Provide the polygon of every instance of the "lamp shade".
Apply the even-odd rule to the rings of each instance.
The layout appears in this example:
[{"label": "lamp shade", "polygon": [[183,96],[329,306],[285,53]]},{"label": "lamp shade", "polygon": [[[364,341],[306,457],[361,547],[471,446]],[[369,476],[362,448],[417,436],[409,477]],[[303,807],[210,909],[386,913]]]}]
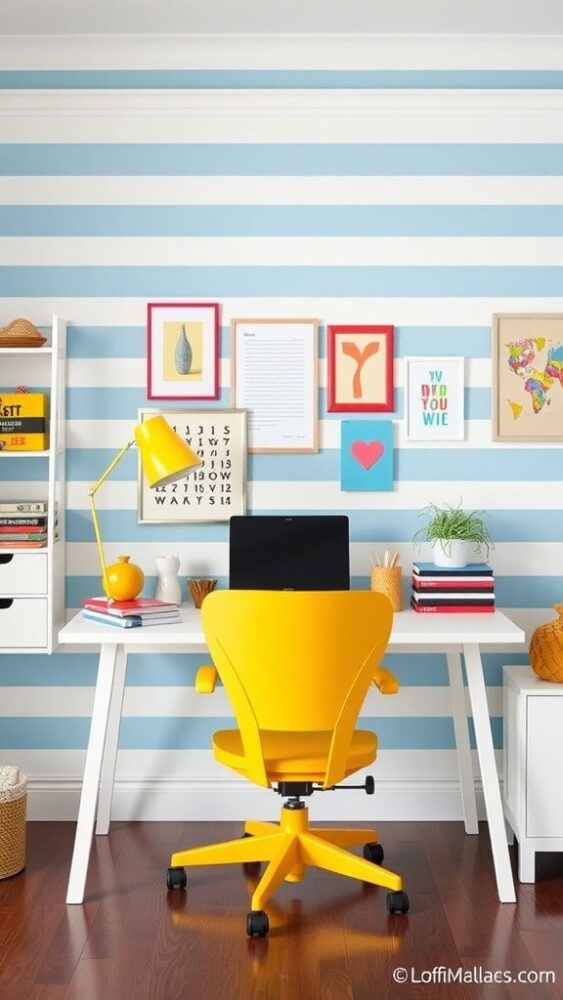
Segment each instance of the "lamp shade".
[{"label": "lamp shade", "polygon": [[142,469],[149,487],[155,488],[169,484],[187,475],[202,464],[201,460],[173,429],[162,415],[157,415],[135,426],[135,438],[140,454]]}]

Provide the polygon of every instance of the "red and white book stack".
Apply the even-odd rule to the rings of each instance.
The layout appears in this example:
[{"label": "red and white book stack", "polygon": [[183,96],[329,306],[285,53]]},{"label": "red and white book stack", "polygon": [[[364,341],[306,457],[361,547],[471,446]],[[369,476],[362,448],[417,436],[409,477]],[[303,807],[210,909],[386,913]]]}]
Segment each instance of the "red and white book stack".
[{"label": "red and white book stack", "polygon": [[459,569],[437,566],[432,563],[421,563],[413,563],[411,607],[418,613],[492,613],[495,609],[494,577],[492,568],[486,564],[471,564]]},{"label": "red and white book stack", "polygon": [[86,619],[123,628],[143,627],[177,623],[181,621],[180,609],[178,604],[153,599],[139,598],[130,601],[112,602],[105,597],[86,599],[83,603],[82,616]]}]

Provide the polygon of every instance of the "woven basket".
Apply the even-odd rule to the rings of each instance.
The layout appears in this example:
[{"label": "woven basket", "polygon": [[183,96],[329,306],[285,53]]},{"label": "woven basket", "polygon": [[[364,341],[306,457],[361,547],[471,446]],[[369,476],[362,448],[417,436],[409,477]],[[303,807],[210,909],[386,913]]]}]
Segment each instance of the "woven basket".
[{"label": "woven basket", "polygon": [[0,347],[39,347],[46,343],[47,338],[29,321],[25,319],[19,318],[14,320],[5,327],[0,328]]},{"label": "woven basket", "polygon": [[401,567],[385,567],[373,566],[371,574],[371,589],[384,595],[389,598],[393,611],[401,611],[403,608]]},{"label": "woven basket", "polygon": [[539,677],[545,680],[557,683],[563,683],[563,604],[558,604],[553,606],[560,616],[557,620],[546,623],[537,628],[532,637],[529,650],[532,668]]},{"label": "woven basket", "polygon": [[187,581],[189,591],[195,608],[200,609],[205,597],[214,590],[217,584],[217,579],[192,579]]},{"label": "woven basket", "polygon": [[[17,874],[25,867],[26,859],[26,822],[27,778],[16,769],[8,768],[0,768],[0,880]],[[15,780],[10,784],[4,783],[8,780]]]}]

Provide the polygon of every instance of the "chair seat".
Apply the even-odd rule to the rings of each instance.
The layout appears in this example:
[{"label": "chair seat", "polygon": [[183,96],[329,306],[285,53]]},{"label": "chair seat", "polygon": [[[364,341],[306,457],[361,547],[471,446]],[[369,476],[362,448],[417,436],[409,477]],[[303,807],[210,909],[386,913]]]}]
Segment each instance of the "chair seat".
[{"label": "chair seat", "polygon": [[[272,780],[324,780],[332,735],[332,731],[304,732],[290,732],[260,731],[267,776]],[[246,771],[246,761],[239,729],[216,731],[213,735],[214,756],[217,760],[244,775]],[[377,753],[377,737],[375,733],[363,730],[355,730],[345,764],[346,776],[375,761]]]}]

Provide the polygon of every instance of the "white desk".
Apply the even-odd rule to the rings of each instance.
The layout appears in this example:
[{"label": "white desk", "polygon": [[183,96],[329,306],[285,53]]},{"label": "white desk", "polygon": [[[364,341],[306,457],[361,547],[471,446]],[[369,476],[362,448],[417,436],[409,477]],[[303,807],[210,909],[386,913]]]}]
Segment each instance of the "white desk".
[{"label": "white desk", "polygon": [[[463,652],[499,896],[501,902],[515,902],[515,893],[509,859],[480,651],[482,645],[520,645],[525,643],[525,633],[500,612],[489,615],[417,615],[411,609],[395,614],[389,651],[445,652],[447,659],[465,826],[466,833],[478,833],[474,785],[462,678],[461,657]],[[128,651],[148,649],[206,653],[206,645],[198,610],[183,608],[181,624],[127,630],[95,623],[76,615],[59,633],[59,643],[83,646],[96,646],[100,649],[98,673],[67,898],[67,903],[81,903],[83,899],[95,818],[97,834],[107,834],[109,829],[118,738],[123,699]]]}]

